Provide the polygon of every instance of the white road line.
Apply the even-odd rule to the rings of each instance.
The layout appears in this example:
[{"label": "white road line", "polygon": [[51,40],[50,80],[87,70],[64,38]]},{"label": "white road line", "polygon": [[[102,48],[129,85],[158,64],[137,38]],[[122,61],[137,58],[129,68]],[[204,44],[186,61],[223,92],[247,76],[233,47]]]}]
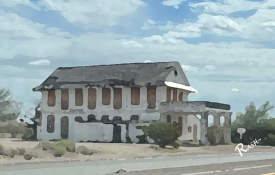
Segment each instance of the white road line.
[{"label": "white road line", "polygon": [[221,172],[223,171],[218,170],[217,171],[213,171],[201,172],[194,173],[182,174],[183,175],[197,175],[210,174]]},{"label": "white road line", "polygon": [[273,165],[264,165],[260,166],[249,167],[241,168],[236,168],[232,170],[234,171],[239,171],[252,169],[256,169],[261,168],[270,167]]},{"label": "white road line", "polygon": [[[202,172],[191,173],[185,174],[181,174],[184,175],[198,175],[211,174],[218,173],[227,172],[231,171],[231,170],[227,169],[223,171],[219,170],[212,171]],[[249,167],[240,168],[236,168],[232,169],[232,171],[244,171],[242,170],[256,169],[268,167],[270,167],[273,165],[263,165],[259,166]]]}]

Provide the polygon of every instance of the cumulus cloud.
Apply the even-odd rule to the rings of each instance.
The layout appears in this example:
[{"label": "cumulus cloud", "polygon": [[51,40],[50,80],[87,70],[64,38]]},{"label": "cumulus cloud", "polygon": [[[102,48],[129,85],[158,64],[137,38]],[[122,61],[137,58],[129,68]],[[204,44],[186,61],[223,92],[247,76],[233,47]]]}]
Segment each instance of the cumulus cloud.
[{"label": "cumulus cloud", "polygon": [[205,13],[211,13],[216,14],[227,15],[231,13],[240,11],[244,11],[268,8],[273,7],[275,6],[275,4],[274,0],[270,0],[260,1],[240,0],[221,0],[223,1],[212,2],[214,1],[209,1],[199,2],[189,3],[190,6],[195,9],[202,8]]},{"label": "cumulus cloud", "polygon": [[237,88],[232,88],[232,92],[238,92],[241,91]]},{"label": "cumulus cloud", "polygon": [[113,26],[117,24],[120,18],[131,15],[138,10],[142,6],[146,4],[143,1],[139,0],[93,0],[94,1],[80,0],[77,1],[73,0],[58,0],[60,1],[52,0],[44,0],[41,4],[48,9],[60,12],[60,14],[70,22],[74,24],[79,24],[84,26],[82,27],[91,27],[95,28],[99,26]]},{"label": "cumulus cloud", "polygon": [[187,0],[165,0],[161,3],[165,6],[170,6],[176,8],[174,9],[178,9],[181,3]]},{"label": "cumulus cloud", "polygon": [[45,66],[50,65],[51,61],[50,63],[50,60],[44,59],[39,60],[30,62],[29,63],[30,65],[41,66]]},{"label": "cumulus cloud", "polygon": [[133,47],[142,48],[143,46],[143,45],[136,41],[132,40],[126,40],[122,41],[122,43],[126,48]]},{"label": "cumulus cloud", "polygon": [[196,72],[200,69],[199,68],[194,66],[188,65],[181,65],[183,70],[187,72]]},{"label": "cumulus cloud", "polygon": [[0,4],[7,7],[15,7],[19,5],[22,5],[30,7],[37,10],[40,10],[40,7],[39,6],[34,4],[31,0],[0,0]]}]

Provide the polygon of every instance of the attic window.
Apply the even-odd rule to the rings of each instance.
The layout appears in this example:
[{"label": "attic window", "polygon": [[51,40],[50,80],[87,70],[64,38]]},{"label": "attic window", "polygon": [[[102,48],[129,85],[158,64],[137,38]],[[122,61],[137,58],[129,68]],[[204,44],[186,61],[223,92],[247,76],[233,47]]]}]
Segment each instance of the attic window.
[{"label": "attic window", "polygon": [[175,76],[179,75],[178,74],[177,70],[175,70],[174,73]]}]

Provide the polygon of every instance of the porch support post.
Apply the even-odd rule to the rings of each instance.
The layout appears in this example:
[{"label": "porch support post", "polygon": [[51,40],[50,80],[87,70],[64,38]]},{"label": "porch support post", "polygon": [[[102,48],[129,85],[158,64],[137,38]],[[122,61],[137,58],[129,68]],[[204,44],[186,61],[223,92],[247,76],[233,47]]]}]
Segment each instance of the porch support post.
[{"label": "porch support post", "polygon": [[219,113],[215,113],[217,112],[213,113],[214,119],[214,126],[219,127],[220,127],[220,117]]},{"label": "porch support post", "polygon": [[202,113],[201,114],[201,123],[200,121],[201,125],[201,144],[206,145],[209,143],[207,137],[208,120],[208,112],[204,112]]},{"label": "porch support post", "polygon": [[225,144],[230,144],[232,143],[231,138],[231,118],[232,112],[226,112],[224,115],[225,119],[224,130],[224,138]]}]

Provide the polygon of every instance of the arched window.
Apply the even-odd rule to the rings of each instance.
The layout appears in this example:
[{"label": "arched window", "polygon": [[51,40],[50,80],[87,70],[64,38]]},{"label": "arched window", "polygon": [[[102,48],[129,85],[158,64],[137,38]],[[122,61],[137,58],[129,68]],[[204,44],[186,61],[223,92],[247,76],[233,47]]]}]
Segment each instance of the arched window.
[{"label": "arched window", "polygon": [[47,117],[47,132],[49,133],[53,133],[54,131],[54,125],[55,119],[54,115],[50,115],[48,116]]}]

